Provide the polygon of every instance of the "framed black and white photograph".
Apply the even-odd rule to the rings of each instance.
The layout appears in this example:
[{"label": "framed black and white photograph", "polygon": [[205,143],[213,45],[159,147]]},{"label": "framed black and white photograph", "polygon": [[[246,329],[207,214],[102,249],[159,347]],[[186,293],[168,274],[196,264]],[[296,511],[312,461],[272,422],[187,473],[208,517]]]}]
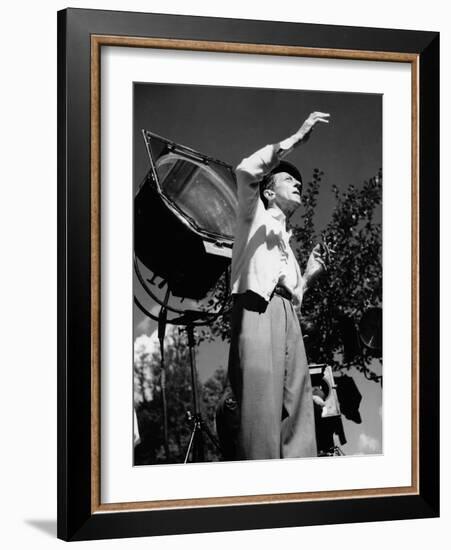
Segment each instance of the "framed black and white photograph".
[{"label": "framed black and white photograph", "polygon": [[438,515],[438,298],[435,291],[438,261],[435,209],[438,199],[438,33],[69,9],[59,13],[59,524],[59,538],[71,540],[429,517]]},{"label": "framed black and white photograph", "polygon": [[[202,457],[202,461],[382,454],[382,94],[221,87],[154,83],[134,83],[135,224],[134,345],[135,465],[186,462]],[[275,162],[271,136],[292,136],[302,126],[291,128],[302,106],[307,131],[284,161],[275,165],[272,171],[295,167],[288,159],[297,161],[298,171],[289,182],[286,220],[277,204],[262,209],[254,178],[249,183],[235,167],[255,149],[249,168],[260,172]],[[281,332],[233,333],[233,302],[239,299],[251,300],[248,306],[261,322],[272,299],[286,306],[271,324],[287,327]],[[236,367],[245,353],[255,365],[257,379],[243,382],[249,385],[250,419],[241,419]],[[298,254],[302,284],[286,250],[288,225],[292,227],[291,246]],[[252,340],[253,350],[242,349],[238,358],[229,351],[233,334],[233,347],[241,340]],[[313,380],[304,391],[304,376],[284,386],[283,378],[292,378],[291,368]],[[298,309],[303,336],[288,333]],[[249,424],[253,442],[243,443],[240,423]],[[232,245],[239,238],[246,240],[237,253],[236,268],[232,261]],[[191,438],[196,422],[186,417],[198,413],[200,432]],[[291,281],[284,281],[278,271],[292,267]],[[194,340],[192,355],[189,347],[191,327]],[[246,194],[246,185],[255,187],[250,195]],[[291,434],[284,443],[281,430]],[[199,385],[194,396],[193,376]],[[260,260],[262,246],[268,255]],[[262,381],[267,371],[272,381]],[[272,216],[265,222],[264,209]],[[196,360],[192,373],[190,357]],[[163,230],[164,238],[154,239]]]}]

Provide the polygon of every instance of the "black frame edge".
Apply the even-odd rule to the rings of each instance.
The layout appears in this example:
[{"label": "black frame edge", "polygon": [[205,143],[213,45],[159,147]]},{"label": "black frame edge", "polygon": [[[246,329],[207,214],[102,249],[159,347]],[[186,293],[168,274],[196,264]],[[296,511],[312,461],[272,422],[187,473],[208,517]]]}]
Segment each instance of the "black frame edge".
[{"label": "black frame edge", "polygon": [[121,36],[175,38],[193,40],[217,41],[287,45],[302,45],[313,48],[352,49],[387,52],[419,53],[425,49],[437,33],[428,31],[367,27],[259,20],[222,18],[203,16],[183,15],[75,8],[67,8],[67,13],[74,25],[85,28],[90,27],[92,34],[113,34]]},{"label": "black frame edge", "polygon": [[58,440],[57,447],[58,458],[57,463],[57,536],[67,541],[67,493],[66,472],[68,467],[66,449],[67,433],[65,421],[67,409],[66,405],[66,364],[65,360],[66,350],[66,306],[65,297],[66,275],[66,264],[65,260],[66,252],[66,195],[65,184],[66,162],[65,152],[67,144],[66,137],[66,87],[65,70],[66,48],[66,11],[60,11],[57,15],[57,182],[57,202],[58,206],[57,219],[57,252],[58,256],[57,271],[57,315],[58,319],[57,328],[57,359],[58,363],[57,380],[57,436]]},{"label": "black frame edge", "polygon": [[90,356],[91,352],[90,297],[91,254],[90,201],[90,48],[88,27],[80,24],[72,9],[60,10],[57,15],[58,33],[58,136],[58,368],[58,503],[57,536],[65,540],[72,540],[75,534],[91,517],[91,400],[90,389],[91,375]]},{"label": "black frame edge", "polygon": [[421,496],[402,496],[359,499],[349,499],[334,501],[316,501],[304,503],[286,503],[202,508],[194,509],[103,513],[92,516],[70,540],[76,541],[109,538],[127,538],[147,536],[154,536],[247,530],[323,525],[432,518],[436,516],[429,504]]},{"label": "black frame edge", "polygon": [[[419,141],[420,159],[419,175],[420,187],[420,267],[419,284],[420,300],[420,408],[420,493],[436,515],[439,516],[439,480],[440,454],[439,435],[439,401],[440,397],[439,384],[439,303],[439,195],[440,129],[439,100],[440,34],[436,33],[420,56],[420,137]],[[428,215],[421,215],[422,208]]]}]

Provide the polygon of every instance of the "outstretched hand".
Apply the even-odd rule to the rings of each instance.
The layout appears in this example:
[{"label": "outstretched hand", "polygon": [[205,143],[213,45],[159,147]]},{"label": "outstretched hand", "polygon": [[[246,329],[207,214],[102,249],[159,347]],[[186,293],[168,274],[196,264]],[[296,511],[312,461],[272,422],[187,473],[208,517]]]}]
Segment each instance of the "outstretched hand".
[{"label": "outstretched hand", "polygon": [[312,112],[309,116],[298,130],[297,134],[299,141],[304,142],[308,140],[315,126],[319,123],[329,123],[330,114],[321,112]]},{"label": "outstretched hand", "polygon": [[334,253],[325,242],[323,243],[318,243],[313,249],[309,257],[303,277],[305,289],[306,288],[310,287],[322,274],[326,272],[331,259],[331,254]]}]

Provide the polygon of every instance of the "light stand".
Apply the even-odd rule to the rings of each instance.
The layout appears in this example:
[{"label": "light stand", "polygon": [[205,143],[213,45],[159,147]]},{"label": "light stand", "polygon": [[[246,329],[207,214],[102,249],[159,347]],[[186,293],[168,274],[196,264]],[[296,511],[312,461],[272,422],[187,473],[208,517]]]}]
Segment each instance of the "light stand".
[{"label": "light stand", "polygon": [[194,331],[194,321],[201,318],[199,312],[193,311],[187,311],[183,320],[187,331],[191,374],[194,415],[188,410],[186,414],[187,419],[191,424],[191,435],[185,456],[184,463],[187,463],[192,451],[192,462],[204,461],[205,457],[204,450],[204,441],[203,434],[205,433],[217,449],[221,452],[221,448],[218,440],[213,434],[208,426],[204,421],[201,413],[198,392],[198,381],[196,359],[194,349],[195,344]]},{"label": "light stand", "polygon": [[[164,444],[166,459],[169,459],[169,453],[167,419],[167,408],[165,390],[166,371],[164,357],[164,341],[166,325],[170,324],[178,326],[184,326],[187,333],[191,379],[192,402],[194,411],[186,410],[186,418],[191,426],[191,436],[185,454],[184,463],[188,462],[191,457],[191,462],[201,462],[205,460],[204,444],[204,434],[208,437],[215,447],[222,453],[220,443],[202,417],[198,392],[198,377],[195,352],[195,341],[194,328],[211,324],[219,315],[223,314],[227,303],[228,289],[226,288],[222,302],[218,310],[214,312],[206,311],[181,310],[168,305],[170,294],[169,287],[163,301],[158,298],[147,284],[140,271],[138,263],[135,256],[135,271],[142,286],[148,295],[161,305],[160,313],[157,317],[148,311],[141,303],[135,295],[134,301],[138,308],[148,317],[158,322],[158,335],[160,344],[161,362],[161,383],[162,391]],[[167,315],[168,310],[180,316],[168,320]],[[229,273],[225,274],[226,282],[228,287]]]},{"label": "light stand", "polygon": [[[136,192],[134,200],[134,260],[136,276],[147,295],[162,308],[158,317],[150,313],[141,303],[135,294],[134,303],[148,317],[157,321],[161,355],[161,383],[163,406],[164,435],[166,460],[169,460],[169,452],[165,388],[166,374],[164,359],[164,337],[166,324],[181,325],[187,330],[192,387],[193,412],[187,411],[187,417],[192,430],[185,458],[186,463],[192,455],[192,460],[204,460],[204,433],[218,449],[219,444],[202,418],[197,385],[197,373],[194,349],[194,327],[211,324],[224,310],[228,296],[229,274],[238,202],[235,173],[230,165],[142,128],[142,133],[150,163],[150,169]],[[218,300],[213,300],[214,306],[201,311],[184,310],[169,306],[169,295],[182,299],[203,300],[225,274],[227,291]],[[167,292],[163,301],[152,288],[157,276],[163,280],[157,285],[161,289],[167,284]],[[150,279],[145,279],[140,271],[140,263],[153,274]],[[176,314],[172,319],[167,318],[167,313]],[[220,311],[213,311],[217,306]]]},{"label": "light stand", "polygon": [[[161,307],[158,319],[158,337],[160,346],[161,368],[161,385],[162,395],[163,417],[164,449],[165,448],[165,456],[169,458],[168,433],[167,411],[166,388],[166,370],[164,358],[164,341],[167,319],[167,307]],[[167,303],[169,296],[169,288],[165,297],[165,303]]]}]

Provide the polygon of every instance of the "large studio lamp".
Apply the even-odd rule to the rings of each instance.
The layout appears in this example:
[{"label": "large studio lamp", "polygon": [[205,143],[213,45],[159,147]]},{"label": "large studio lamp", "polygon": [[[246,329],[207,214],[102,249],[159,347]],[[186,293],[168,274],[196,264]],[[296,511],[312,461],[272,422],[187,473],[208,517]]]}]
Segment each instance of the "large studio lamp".
[{"label": "large studio lamp", "polygon": [[[193,412],[187,409],[187,418],[191,426],[191,435],[185,455],[185,463],[191,456],[194,461],[204,461],[204,436],[209,438],[216,448],[220,450],[220,444],[202,417],[198,390],[194,328],[211,324],[225,309],[229,292],[229,275],[237,205],[236,180],[232,168],[227,164],[164,138],[146,130],[142,130],[150,163],[150,169],[135,195],[134,214],[134,260],[136,276],[147,295],[162,306],[157,317],[134,295],[135,305],[148,317],[158,322],[158,337],[160,342],[161,364],[161,379],[165,456],[169,458],[167,410],[165,387],[166,374],[164,352],[165,329],[167,324],[182,326],[187,330],[193,402]],[[217,304],[220,308],[181,309],[170,304],[170,296],[200,300],[215,288],[220,278],[225,274],[224,291]],[[156,276],[161,277],[160,287],[167,285],[163,300],[154,289]],[[150,279],[143,275],[140,264],[144,265],[153,274]]]},{"label": "large studio lamp", "polygon": [[135,197],[134,220],[134,245],[136,257],[151,271],[166,281],[171,292],[175,296],[202,300],[230,264],[237,206],[236,180],[232,168],[225,163],[173,142],[148,131],[142,130],[150,162],[150,169],[140,186]]}]

